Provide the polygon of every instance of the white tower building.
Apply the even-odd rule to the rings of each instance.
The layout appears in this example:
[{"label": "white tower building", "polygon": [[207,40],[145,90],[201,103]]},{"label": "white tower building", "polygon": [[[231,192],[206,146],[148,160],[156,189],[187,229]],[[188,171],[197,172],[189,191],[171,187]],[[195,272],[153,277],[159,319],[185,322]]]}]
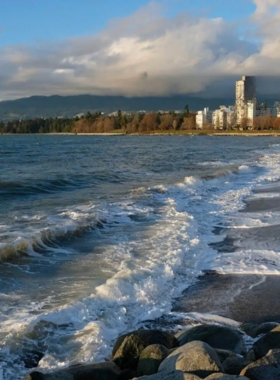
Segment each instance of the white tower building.
[{"label": "white tower building", "polygon": [[247,116],[247,106],[248,102],[256,102],[256,90],[255,77],[251,76],[243,76],[241,80],[236,82],[236,101],[237,121],[237,125],[241,125],[243,119],[248,117]]}]

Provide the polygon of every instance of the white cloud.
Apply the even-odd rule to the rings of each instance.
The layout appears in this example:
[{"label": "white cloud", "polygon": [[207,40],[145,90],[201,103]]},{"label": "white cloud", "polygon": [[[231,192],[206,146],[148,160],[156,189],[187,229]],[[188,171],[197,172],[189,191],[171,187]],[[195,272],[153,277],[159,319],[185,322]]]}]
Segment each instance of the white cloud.
[{"label": "white cloud", "polygon": [[254,39],[241,38],[236,25],[227,22],[220,18],[211,19],[203,17],[194,17],[187,13],[181,13],[173,18],[163,18],[159,4],[151,3],[126,19],[115,20],[105,29],[97,35],[69,40],[55,44],[47,44],[28,46],[10,46],[0,50],[0,85],[2,98],[26,96],[34,94],[48,95],[53,94],[75,94],[82,93],[105,94],[119,94],[131,96],[150,95],[165,95],[177,93],[196,93],[202,91],[216,80],[221,80],[242,75],[279,75],[280,59],[280,0],[255,0],[256,12],[245,23],[256,26]]}]

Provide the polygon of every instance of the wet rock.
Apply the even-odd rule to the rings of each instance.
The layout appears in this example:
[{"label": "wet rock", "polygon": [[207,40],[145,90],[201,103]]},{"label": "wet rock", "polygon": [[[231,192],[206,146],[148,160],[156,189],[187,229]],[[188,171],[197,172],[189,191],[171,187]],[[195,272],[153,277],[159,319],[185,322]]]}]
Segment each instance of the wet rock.
[{"label": "wet rock", "polygon": [[122,371],[121,375],[119,376],[118,380],[130,380],[136,377],[137,375],[136,371],[134,370],[128,370],[130,369]]},{"label": "wet rock", "polygon": [[121,376],[121,371],[115,363],[111,362],[105,362],[101,363],[89,364],[85,365],[81,364],[73,366],[57,372],[57,373],[62,374],[70,374],[74,380],[119,380],[120,374]]},{"label": "wet rock", "polygon": [[257,324],[246,324],[241,327],[243,331],[245,331],[246,334],[254,338],[262,334],[265,334],[271,331],[275,328],[279,326],[279,323],[275,322],[265,322],[267,323]]},{"label": "wet rock", "polygon": [[204,378],[209,375],[216,372],[223,372],[223,368],[221,363],[215,350],[211,348],[208,344],[204,342],[195,341],[186,344],[176,350],[165,359],[161,364],[159,368],[159,372],[168,371],[180,370],[184,372],[192,373],[199,377]]},{"label": "wet rock", "polygon": [[190,326],[182,330],[177,331],[174,336],[179,340],[180,336],[181,336],[187,331],[188,331],[194,327]]},{"label": "wet rock", "polygon": [[115,354],[113,358],[114,364],[115,362],[117,366],[122,369],[136,369],[137,367],[139,357],[141,353],[145,348],[145,346],[142,340],[137,336],[132,335],[130,336],[126,336],[121,345]]},{"label": "wet rock", "polygon": [[254,343],[252,348],[254,352],[256,359],[259,359],[263,357],[272,349],[280,349],[280,326],[279,326],[275,328],[270,332],[264,335],[258,340]]},{"label": "wet rock", "polygon": [[158,330],[137,330],[126,334],[125,334],[119,337],[118,338],[115,343],[113,349],[112,353],[112,357],[113,357],[123,342],[124,339],[128,336],[136,336],[143,341],[143,343],[146,347],[153,344],[159,344],[164,346],[169,349],[171,349],[179,346],[179,343],[177,339],[171,334],[170,333]]},{"label": "wet rock", "polygon": [[28,350],[30,351],[25,351],[23,356],[22,359],[25,365],[25,368],[34,368],[38,366],[38,364],[40,361],[44,356],[45,355],[41,352],[34,350]]},{"label": "wet rock", "polygon": [[246,357],[246,361],[247,360],[251,362],[255,361],[257,360],[256,356],[254,352],[254,350],[255,349],[251,348],[246,355],[245,359]]},{"label": "wet rock", "polygon": [[188,330],[178,338],[180,345],[183,345],[192,341],[202,341],[210,345],[212,348],[219,349],[229,350],[241,355],[245,353],[246,349],[242,333],[238,330],[230,327],[211,325],[200,325]]},{"label": "wet rock", "polygon": [[151,375],[157,373],[159,366],[164,359],[169,355],[169,351],[165,346],[159,345],[150,345],[143,350],[140,355],[137,368],[137,374],[138,376]]},{"label": "wet rock", "polygon": [[114,346],[113,351],[113,355],[112,360],[122,369],[136,369],[139,357],[142,351],[147,347],[154,344],[158,344],[164,346],[168,349],[180,346],[177,340],[172,334],[165,332],[157,330],[139,330],[122,336],[118,338]]},{"label": "wet rock", "polygon": [[194,375],[182,372],[183,371],[175,370],[177,371],[165,372],[159,373],[154,375],[141,377],[133,380],[179,380],[201,380],[200,378]]},{"label": "wet rock", "polygon": [[251,380],[275,380],[280,379],[280,350],[270,350],[266,356],[252,363],[243,369],[240,374],[246,376]]},{"label": "wet rock", "polygon": [[247,334],[245,335],[251,336],[252,333],[255,328],[259,326],[258,324],[254,323],[244,323],[240,325],[240,329],[244,332]]},{"label": "wet rock", "polygon": [[221,362],[224,369],[224,372],[229,375],[239,375],[242,369],[244,368],[251,363],[251,361],[246,359],[242,356],[234,353],[232,351],[217,349],[215,350]]},{"label": "wet rock", "polygon": [[46,374],[39,372],[35,371],[27,375],[22,379],[25,380],[75,380],[72,378],[74,377],[69,374],[65,373],[56,373]]},{"label": "wet rock", "polygon": [[219,349],[215,349],[216,352],[222,364],[227,358],[231,357],[234,357],[238,355],[233,352],[228,350]]},{"label": "wet rock", "polygon": [[219,374],[215,374],[211,375],[204,380],[250,380],[246,377],[233,375],[227,375],[220,373]]},{"label": "wet rock", "polygon": [[239,375],[242,370],[252,362],[245,359],[242,357],[234,356],[230,356],[232,357],[229,357],[222,363],[224,370],[225,373],[231,375]]}]

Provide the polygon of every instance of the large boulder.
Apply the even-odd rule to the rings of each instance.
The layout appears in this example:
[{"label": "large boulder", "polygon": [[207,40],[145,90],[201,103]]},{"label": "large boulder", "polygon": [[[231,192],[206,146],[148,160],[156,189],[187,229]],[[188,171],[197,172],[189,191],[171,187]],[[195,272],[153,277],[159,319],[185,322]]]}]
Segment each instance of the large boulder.
[{"label": "large boulder", "polygon": [[157,373],[158,369],[159,366],[164,359],[169,355],[169,351],[165,346],[159,345],[150,345],[143,350],[140,355],[137,368],[137,374],[138,376],[151,375]]},{"label": "large boulder", "polygon": [[187,327],[182,330],[177,331],[174,335],[179,341],[179,339],[186,331],[188,331],[193,328],[193,326],[189,326]]},{"label": "large boulder", "polygon": [[231,375],[239,375],[242,370],[251,363],[251,362],[247,360],[242,357],[236,356],[233,356],[229,357],[224,361],[222,363],[224,370],[225,373]]},{"label": "large boulder", "polygon": [[243,338],[243,334],[239,330],[229,327],[213,325],[200,325],[188,330],[183,334],[178,337],[180,345],[183,345],[192,341],[202,341],[210,345],[212,348],[219,349],[229,350],[242,355],[246,352],[245,344]]},{"label": "large boulder", "polygon": [[118,350],[116,352],[113,358],[114,363],[116,363],[119,368],[124,369],[136,369],[137,367],[139,357],[141,353],[145,348],[145,345],[144,345],[142,340],[138,338],[138,336],[131,335],[126,337],[125,338],[122,343]]},{"label": "large boulder", "polygon": [[216,352],[222,364],[227,358],[231,357],[235,357],[238,356],[238,355],[231,351],[227,350],[219,349],[215,349]]},{"label": "large boulder", "polygon": [[136,336],[140,339],[142,340],[146,347],[153,344],[159,344],[164,346],[169,349],[171,349],[179,346],[179,343],[177,339],[170,333],[158,330],[136,330],[118,337],[114,345],[112,353],[112,357],[113,357],[127,336]]},{"label": "large boulder", "polygon": [[270,350],[266,356],[252,363],[243,369],[240,374],[246,376],[251,380],[275,380],[280,379],[280,350]]},{"label": "large boulder", "polygon": [[200,378],[192,374],[185,373],[181,371],[177,370],[176,371],[166,372],[155,374],[150,376],[146,376],[138,378],[134,378],[133,380],[179,380],[201,380]]},{"label": "large boulder", "polygon": [[63,373],[58,373],[58,372],[47,374],[42,373],[37,371],[34,371],[24,377],[23,380],[73,380],[73,376],[69,375],[71,374]]},{"label": "large boulder", "polygon": [[57,373],[62,374],[67,374],[72,376],[74,380],[118,380],[121,374],[121,371],[114,362],[102,362],[102,363],[88,364],[85,365],[81,364],[77,365],[58,371]]},{"label": "large boulder", "polygon": [[279,326],[275,328],[270,332],[264,335],[254,343],[252,348],[256,359],[259,359],[263,357],[272,349],[280,349],[280,326]]},{"label": "large boulder", "polygon": [[246,377],[233,375],[227,375],[220,373],[216,374],[211,375],[204,380],[250,380]]},{"label": "large boulder", "polygon": [[215,350],[210,347],[207,343],[198,341],[194,341],[186,344],[181,347],[177,349],[166,358],[161,364],[159,368],[159,372],[179,370],[197,375],[199,377],[204,378],[213,373],[218,372],[223,372],[223,368],[221,363]]},{"label": "large boulder", "polygon": [[259,335],[268,333],[269,332],[280,325],[276,322],[264,322],[266,323],[258,324],[252,324],[248,323],[241,326],[241,329],[248,335],[254,338],[258,337]]},{"label": "large boulder", "polygon": [[126,334],[118,338],[114,346],[112,354],[112,360],[122,369],[136,369],[139,357],[142,351],[147,347],[154,344],[162,345],[168,349],[171,349],[179,346],[179,343],[175,337],[170,333],[157,330],[140,330],[127,334]]}]

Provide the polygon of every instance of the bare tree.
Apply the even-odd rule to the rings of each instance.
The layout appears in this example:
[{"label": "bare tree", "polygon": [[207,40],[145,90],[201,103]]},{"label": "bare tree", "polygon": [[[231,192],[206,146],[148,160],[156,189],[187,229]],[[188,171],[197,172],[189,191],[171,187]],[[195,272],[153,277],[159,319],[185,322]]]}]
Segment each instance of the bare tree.
[{"label": "bare tree", "polygon": [[274,124],[274,118],[270,115],[262,115],[264,116],[259,116],[254,119],[254,128],[258,130],[267,130],[273,128]]},{"label": "bare tree", "polygon": [[196,123],[195,114],[192,115],[184,118],[181,127],[182,130],[195,130],[196,128]]},{"label": "bare tree", "polygon": [[174,117],[172,114],[166,114],[159,117],[161,121],[160,128],[162,130],[168,130],[173,129],[173,125]]},{"label": "bare tree", "polygon": [[274,119],[273,128],[276,129],[280,129],[280,117],[278,117]]},{"label": "bare tree", "polygon": [[240,126],[242,130],[247,130],[250,125],[250,119],[249,119],[246,117],[244,117],[241,121],[241,122]]}]

